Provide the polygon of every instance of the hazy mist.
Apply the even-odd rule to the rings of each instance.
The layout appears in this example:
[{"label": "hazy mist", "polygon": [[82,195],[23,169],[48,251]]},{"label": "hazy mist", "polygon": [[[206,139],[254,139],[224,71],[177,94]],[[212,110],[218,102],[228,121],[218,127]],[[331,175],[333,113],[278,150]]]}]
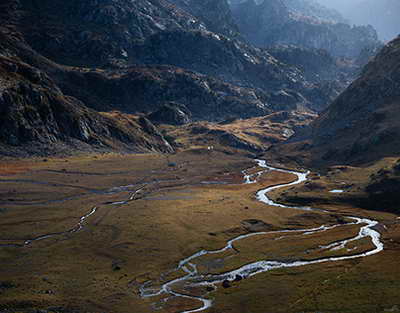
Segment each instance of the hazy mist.
[{"label": "hazy mist", "polygon": [[376,28],[381,39],[386,41],[394,38],[400,34],[400,0],[315,0],[318,2],[326,6],[337,10],[344,15],[345,18],[349,20],[350,23],[362,25],[370,24]]}]

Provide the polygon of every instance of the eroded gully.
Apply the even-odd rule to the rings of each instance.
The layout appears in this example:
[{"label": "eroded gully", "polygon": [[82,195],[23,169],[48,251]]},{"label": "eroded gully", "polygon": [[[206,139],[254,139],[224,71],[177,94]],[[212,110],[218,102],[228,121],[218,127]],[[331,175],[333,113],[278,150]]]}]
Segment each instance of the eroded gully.
[{"label": "eroded gully", "polygon": [[[337,227],[342,227],[343,224],[333,225],[328,226],[322,225],[316,228],[310,229],[284,230],[268,232],[261,232],[245,234],[234,238],[228,241],[224,247],[218,250],[202,250],[180,261],[174,271],[184,271],[183,276],[165,283],[157,287],[151,286],[152,282],[147,282],[140,287],[140,293],[143,298],[148,298],[161,296],[165,296],[164,301],[171,297],[179,297],[199,301],[200,305],[195,309],[182,311],[179,313],[188,313],[201,312],[209,309],[212,305],[212,300],[202,296],[194,296],[184,292],[185,286],[191,288],[195,287],[208,286],[215,289],[217,285],[225,281],[233,281],[238,278],[248,278],[269,271],[281,268],[288,268],[301,267],[314,264],[341,261],[366,257],[376,254],[382,251],[384,247],[382,242],[380,233],[373,228],[379,223],[371,219],[348,216],[344,216],[351,222],[344,225],[360,225],[360,229],[356,237],[348,239],[336,241],[328,245],[320,246],[321,249],[339,250],[346,247],[350,243],[365,238],[370,238],[373,245],[374,249],[364,252],[351,255],[347,255],[321,258],[307,261],[301,260],[288,262],[284,262],[275,260],[257,260],[251,263],[245,264],[234,270],[218,274],[212,274],[204,275],[200,274],[194,261],[201,256],[217,254],[227,251],[234,248],[233,244],[241,240],[251,237],[280,233],[284,236],[289,236],[294,234],[297,236],[305,236],[319,232],[324,232]],[[259,201],[271,206],[301,210],[325,212],[324,210],[307,207],[288,206],[276,202],[268,197],[268,193],[277,189],[295,185],[305,182],[309,173],[305,173],[276,168],[268,166],[264,160],[256,160],[259,167],[264,168],[264,170],[249,176],[244,171],[244,180],[246,184],[254,183],[259,176],[264,172],[270,170],[297,175],[297,180],[290,183],[282,184],[266,188],[258,191],[256,196]]]}]

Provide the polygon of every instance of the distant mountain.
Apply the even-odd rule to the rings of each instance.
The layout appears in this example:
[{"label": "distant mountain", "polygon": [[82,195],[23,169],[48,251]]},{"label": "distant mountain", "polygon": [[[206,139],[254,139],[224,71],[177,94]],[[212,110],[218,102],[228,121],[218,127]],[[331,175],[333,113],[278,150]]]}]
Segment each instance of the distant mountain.
[{"label": "distant mountain", "polygon": [[309,158],[316,164],[353,163],[364,163],[377,160],[383,157],[400,155],[400,36],[387,45],[365,68],[360,78],[350,85],[311,126],[306,133],[296,136],[288,146],[298,154],[304,155],[305,158]]},{"label": "distant mountain", "polygon": [[325,49],[332,55],[336,57],[341,57],[356,58],[363,49],[380,45],[376,31],[370,26],[351,26],[343,22],[343,18],[338,14],[314,3],[307,0],[263,0],[257,2],[253,0],[241,1],[231,2],[233,15],[244,37],[257,46],[264,47],[280,44],[286,44],[299,46],[307,48]]},{"label": "distant mountain", "polygon": [[334,9],[331,9],[326,6],[322,5],[317,2],[313,0],[283,0],[284,3],[293,15],[300,19],[301,16],[316,20],[317,21],[323,21],[333,23],[349,23],[339,12]]},{"label": "distant mountain", "polygon": [[378,32],[379,36],[384,40],[390,40],[400,35],[400,1],[396,0],[363,0],[358,3],[350,7],[346,14],[352,23],[363,25],[367,25],[369,24],[374,26]]}]

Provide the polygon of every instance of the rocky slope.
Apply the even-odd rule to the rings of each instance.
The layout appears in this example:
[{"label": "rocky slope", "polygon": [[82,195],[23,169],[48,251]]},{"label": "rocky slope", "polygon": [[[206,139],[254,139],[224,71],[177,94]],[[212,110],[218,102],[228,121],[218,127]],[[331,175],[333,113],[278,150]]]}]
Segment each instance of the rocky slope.
[{"label": "rocky slope", "polygon": [[[168,102],[172,101],[186,106],[195,120],[220,120],[230,116],[241,116],[246,117],[262,115],[278,110],[291,109],[296,107],[296,95],[282,94],[270,94],[260,90],[241,87],[226,83],[214,78],[171,66],[159,66],[133,66],[127,69],[116,72],[100,71],[78,72],[69,73],[73,78],[65,88],[78,97],[84,100],[87,105],[94,108],[101,106],[104,110],[116,109],[130,113],[147,113],[156,110]],[[79,86],[84,86],[83,91]],[[90,93],[85,91],[90,89]]]},{"label": "rocky slope", "polygon": [[4,155],[11,155],[29,153],[44,155],[57,152],[66,152],[68,146],[73,146],[78,149],[89,150],[95,149],[102,151],[116,149],[135,152],[152,150],[172,153],[172,149],[163,137],[150,122],[132,117],[122,116],[114,116],[110,114],[101,114],[88,108],[78,99],[65,95],[53,81],[43,72],[15,58],[0,55],[0,153]]},{"label": "rocky slope", "polygon": [[2,22],[0,30],[0,155],[19,155],[24,156],[28,154],[45,155],[55,153],[71,153],[71,146],[78,150],[101,151],[117,150],[134,152],[145,151],[173,152],[169,144],[152,124],[144,118],[112,113],[100,113],[89,108],[80,100],[63,92],[53,77],[63,77],[69,74],[68,70],[54,63],[38,54],[27,45],[22,35],[16,27],[19,17],[17,13],[18,1],[10,1],[1,3],[0,10],[0,18]]},{"label": "rocky slope", "polygon": [[[55,138],[57,142],[70,142],[69,138],[90,144],[105,145],[105,141],[113,138],[125,144],[166,151],[170,149],[156,131],[146,135],[142,132],[149,128],[132,115],[144,116],[164,108],[170,101],[186,108],[191,119],[198,120],[220,121],[232,117],[250,118],[284,110],[320,111],[334,98],[347,82],[338,75],[336,62],[319,50],[301,51],[299,58],[294,57],[300,52],[299,48],[271,49],[271,53],[264,49],[257,48],[241,40],[226,0],[197,2],[188,0],[142,0],[68,1],[6,0],[0,4],[0,11],[2,44],[0,50],[1,55],[25,64],[45,77],[51,84],[50,88],[41,80],[32,88],[42,90],[43,96],[36,103],[31,96],[17,102],[24,107],[31,106],[35,112],[44,105],[57,116],[58,111],[44,100],[56,98],[63,102],[63,107],[74,107],[75,116],[93,117],[99,129],[94,129],[95,122],[86,122],[92,127],[90,133],[98,133],[101,138],[91,141],[80,134],[66,132],[65,136],[53,135],[58,126],[50,120],[43,120],[38,124],[25,121],[23,115],[14,115],[15,123],[28,124],[33,133],[46,133],[43,137],[31,135],[31,141],[48,142],[42,138]],[[115,123],[124,134],[130,131],[126,126],[131,122],[138,134],[130,141],[108,130],[110,123]],[[138,143],[142,135],[149,140],[154,140],[154,147],[149,143]],[[13,134],[22,147],[23,133]],[[128,115],[97,113],[111,112],[116,110]],[[12,78],[17,82],[24,81],[25,77]],[[11,73],[4,71],[3,75],[5,81]],[[285,14],[286,6],[276,8]],[[312,63],[313,70],[305,70]],[[22,93],[19,88],[16,94]]]},{"label": "rocky slope", "polygon": [[248,0],[237,3],[233,3],[232,8],[233,14],[241,32],[249,41],[258,46],[269,46],[279,44],[291,44],[308,48],[326,49],[333,56],[342,56],[354,58],[366,47],[377,46],[379,43],[376,31],[370,26],[351,26],[344,23],[340,17],[327,19],[328,14],[322,12],[315,6],[310,5],[307,0],[290,1],[286,0],[260,1]]},{"label": "rocky slope", "polygon": [[310,158],[317,165],[340,163],[364,163],[378,160],[383,157],[400,155],[400,127],[399,123],[400,109],[400,36],[387,45],[365,68],[360,78],[350,85],[312,125],[308,132],[302,135],[298,135],[292,144],[298,152]]},{"label": "rocky slope", "polygon": [[[66,5],[60,1],[23,2],[19,27],[27,40],[37,51],[59,63],[72,66],[123,69],[135,64],[150,65],[158,64],[175,66],[217,78],[222,81],[242,87],[260,89],[269,94],[278,94],[278,102],[270,102],[269,105],[281,104],[280,98],[288,98],[284,101],[290,104],[297,103],[293,108],[303,107],[315,101],[325,101],[325,94],[322,100],[312,98],[318,95],[315,91],[319,87],[307,82],[300,71],[293,66],[289,66],[271,56],[266,50],[258,49],[237,40],[237,28],[230,13],[230,8],[225,0],[217,2],[172,1],[173,3],[162,0],[140,1],[110,0],[104,3],[71,1]],[[307,91],[311,97],[305,97],[303,90]],[[212,118],[204,114],[203,118]]]}]

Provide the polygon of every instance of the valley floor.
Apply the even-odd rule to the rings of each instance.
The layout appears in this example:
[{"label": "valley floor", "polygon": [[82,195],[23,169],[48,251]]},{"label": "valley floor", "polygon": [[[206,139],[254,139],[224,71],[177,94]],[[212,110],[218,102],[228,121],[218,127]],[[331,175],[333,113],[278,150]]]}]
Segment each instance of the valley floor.
[{"label": "valley floor", "polygon": [[[322,246],[355,236],[361,227],[349,224],[344,216],[358,216],[380,221],[374,229],[381,234],[385,249],[381,253],[364,258],[275,270],[225,284],[212,291],[204,287],[189,288],[182,286],[182,293],[207,297],[214,302],[208,313],[349,312],[394,312],[400,310],[400,272],[397,268],[400,251],[400,220],[394,214],[362,210],[336,200],[339,195],[328,192],[340,188],[344,176],[330,175],[330,181],[323,177],[322,187],[314,189],[306,205],[322,207],[330,212],[302,211],[265,205],[256,199],[256,192],[265,187],[293,181],[296,177],[291,174],[268,170],[257,176],[257,182],[245,184],[244,176],[263,170],[252,160],[240,155],[200,148],[183,151],[173,155],[151,154],[129,155],[93,155],[60,159],[7,160],[0,163],[0,312],[133,312],[137,313],[158,312],[172,313],[193,310],[201,306],[199,301],[166,295],[144,298],[140,296],[144,286],[159,286],[168,281],[184,275],[184,271],[174,271],[181,260],[203,249],[211,250],[223,248],[229,239],[251,232],[266,232],[285,229],[304,229],[341,224],[343,226],[305,236],[283,236],[276,234],[256,236],[234,243],[233,248],[213,256],[205,255],[193,261],[201,274],[223,273],[258,260],[277,260],[284,262],[315,259],[328,256],[349,255],[374,249],[371,241],[364,238],[338,250],[323,249]],[[273,191],[273,197],[294,200],[296,193],[304,200],[304,184],[297,189]],[[321,204],[320,198],[329,199]]]}]

